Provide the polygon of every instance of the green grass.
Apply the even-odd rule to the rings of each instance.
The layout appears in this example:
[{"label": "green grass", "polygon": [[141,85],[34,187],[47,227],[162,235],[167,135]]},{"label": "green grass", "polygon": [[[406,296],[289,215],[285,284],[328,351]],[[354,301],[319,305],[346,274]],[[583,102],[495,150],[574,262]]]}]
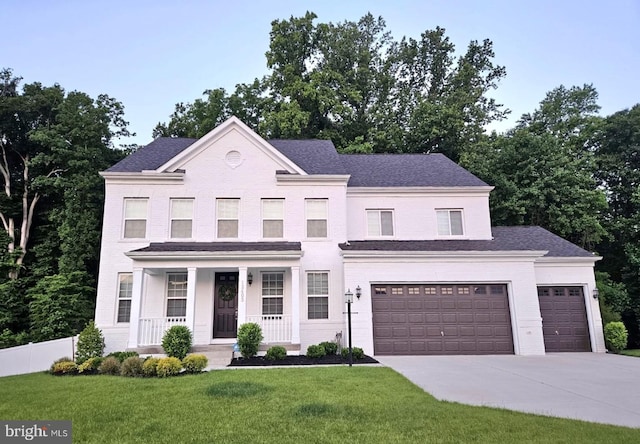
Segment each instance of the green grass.
[{"label": "green grass", "polygon": [[0,419],[42,420],[72,419],[74,443],[173,443],[343,443],[417,443],[436,442],[517,443],[569,443],[640,442],[640,430],[532,415],[497,409],[470,406],[438,401],[390,369],[378,367],[335,367],[321,368],[263,369],[230,370],[162,379],[137,379],[109,376],[54,377],[44,373],[0,378]]},{"label": "green grass", "polygon": [[631,349],[629,350],[623,350],[619,352],[619,354],[636,357],[640,357],[640,349]]}]

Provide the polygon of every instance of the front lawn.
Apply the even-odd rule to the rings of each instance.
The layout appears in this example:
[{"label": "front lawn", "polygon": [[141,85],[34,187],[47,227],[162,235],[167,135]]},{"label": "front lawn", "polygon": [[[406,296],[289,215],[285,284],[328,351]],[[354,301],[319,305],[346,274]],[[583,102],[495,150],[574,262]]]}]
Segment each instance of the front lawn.
[{"label": "front lawn", "polygon": [[631,349],[627,350],[623,350],[619,352],[619,354],[624,355],[636,357],[640,357],[640,349]]},{"label": "front lawn", "polygon": [[640,442],[640,430],[543,417],[497,409],[468,406],[438,401],[390,369],[378,367],[341,367],[227,370],[165,379],[136,379],[108,376],[53,377],[45,373],[0,378],[0,419],[73,420],[73,442],[116,443],[140,442],[145,443],[277,443],[346,442],[379,443],[472,442],[484,443],[563,442],[569,443]]}]

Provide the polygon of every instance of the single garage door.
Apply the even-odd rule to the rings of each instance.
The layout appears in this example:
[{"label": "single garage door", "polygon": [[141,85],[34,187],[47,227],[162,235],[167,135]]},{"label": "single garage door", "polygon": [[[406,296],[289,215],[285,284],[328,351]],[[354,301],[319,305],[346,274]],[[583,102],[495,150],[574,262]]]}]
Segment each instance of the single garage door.
[{"label": "single garage door", "polygon": [[508,298],[506,285],[491,285],[481,284],[457,285],[423,284],[418,285],[382,284],[372,286],[372,294],[374,350],[375,355],[433,355],[456,354],[513,354],[513,343]]},{"label": "single garage door", "polygon": [[542,319],[545,348],[547,352],[587,352],[591,351],[587,318],[583,291],[583,287],[538,287],[538,294]]}]

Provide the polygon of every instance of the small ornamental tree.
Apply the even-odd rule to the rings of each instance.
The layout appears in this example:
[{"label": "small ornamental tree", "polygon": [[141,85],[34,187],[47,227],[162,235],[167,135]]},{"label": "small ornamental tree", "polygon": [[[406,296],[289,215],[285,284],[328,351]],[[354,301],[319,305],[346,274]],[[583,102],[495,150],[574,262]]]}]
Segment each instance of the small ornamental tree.
[{"label": "small ornamental tree", "polygon": [[263,340],[263,336],[261,328],[257,323],[246,323],[241,325],[238,330],[237,339],[238,345],[241,353],[244,358],[254,357],[257,354],[260,342]]},{"label": "small ornamental tree", "polygon": [[627,330],[625,326],[622,322],[609,322],[604,328],[604,332],[605,340],[607,347],[611,352],[617,353],[623,350],[627,347],[628,334]]},{"label": "small ornamental tree", "polygon": [[180,361],[184,359],[191,349],[192,343],[192,334],[188,327],[181,325],[174,325],[165,332],[162,341],[162,346],[168,357],[174,357],[179,359]]},{"label": "small ornamental tree", "polygon": [[79,366],[81,364],[90,358],[96,357],[100,357],[103,355],[105,344],[104,338],[101,331],[95,326],[94,321],[90,321],[89,323],[82,331],[79,335],[76,356],[76,362]]}]

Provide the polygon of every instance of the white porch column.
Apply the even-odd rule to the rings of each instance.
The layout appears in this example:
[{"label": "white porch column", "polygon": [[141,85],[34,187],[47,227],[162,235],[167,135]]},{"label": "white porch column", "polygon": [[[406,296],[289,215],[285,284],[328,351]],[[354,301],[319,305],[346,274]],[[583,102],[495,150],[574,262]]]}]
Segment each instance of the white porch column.
[{"label": "white porch column", "polygon": [[187,289],[186,312],[186,324],[191,331],[194,335],[195,309],[195,302],[197,269],[194,267],[189,267],[187,270]]},{"label": "white porch column", "polygon": [[292,309],[291,326],[292,330],[291,334],[291,342],[295,344],[300,344],[300,266],[291,266],[292,290]]},{"label": "white porch column", "polygon": [[133,268],[132,296],[129,327],[129,335],[127,347],[130,348],[138,348],[138,341],[140,322],[141,306],[144,272],[143,268]]},{"label": "white porch column", "polygon": [[238,293],[237,318],[237,325],[238,327],[246,322],[247,312],[246,308],[247,306],[247,267],[238,267],[239,274]]}]

